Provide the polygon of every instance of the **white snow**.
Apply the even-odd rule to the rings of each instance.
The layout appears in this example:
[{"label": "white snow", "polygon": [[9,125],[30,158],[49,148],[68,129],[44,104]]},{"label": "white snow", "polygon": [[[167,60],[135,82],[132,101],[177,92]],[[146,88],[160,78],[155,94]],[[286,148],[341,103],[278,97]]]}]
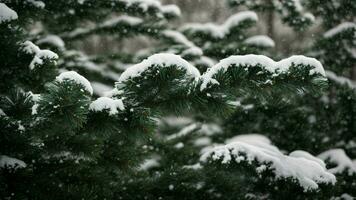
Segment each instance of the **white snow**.
[{"label": "white snow", "polygon": [[114,99],[107,97],[101,97],[91,103],[89,107],[89,109],[93,111],[100,112],[105,110],[109,110],[109,115],[114,115],[118,113],[119,112],[118,109],[122,111],[125,109],[123,102],[121,99]]},{"label": "white snow", "polygon": [[124,15],[120,16],[112,18],[100,23],[101,24],[96,26],[92,25],[84,28],[82,27],[77,28],[72,31],[65,33],[61,35],[62,37],[73,38],[77,37],[81,35],[89,34],[96,31],[104,28],[108,28],[116,26],[120,26],[122,24],[133,26],[136,26],[142,23],[143,21],[141,18]]},{"label": "white snow", "polygon": [[161,7],[161,9],[163,13],[167,13],[171,14],[175,16],[181,16],[181,11],[179,7],[173,4],[169,5],[166,5]]},{"label": "white snow", "polygon": [[76,1],[80,4],[84,4],[86,0],[78,0]]},{"label": "white snow", "polygon": [[6,116],[6,114],[0,107],[0,116]]},{"label": "white snow", "polygon": [[4,155],[0,155],[0,168],[10,167],[15,169],[20,168],[25,168],[27,166],[25,162],[21,160]]},{"label": "white snow", "polygon": [[83,68],[86,70],[94,72],[103,73],[104,71],[105,66],[100,66],[90,60],[90,59],[87,55],[80,51],[72,50],[67,50],[69,51],[64,51],[64,57],[67,57],[74,58],[61,64],[65,65],[66,67],[73,68],[77,67],[78,68]]},{"label": "white snow", "polygon": [[328,78],[332,80],[341,85],[346,85],[351,88],[354,89],[356,89],[356,82],[353,81],[345,77],[339,76],[337,76],[334,72],[327,70],[325,70],[327,78]]},{"label": "white snow", "polygon": [[179,44],[182,44],[188,47],[195,47],[195,44],[190,41],[181,33],[177,31],[171,30],[164,30],[162,33],[164,36],[170,38],[175,42]]},{"label": "white snow", "polygon": [[194,123],[192,124],[191,124],[183,128],[177,133],[167,136],[166,140],[169,141],[169,140],[173,140],[177,138],[183,137],[189,134],[195,130],[197,130],[199,128],[198,124]]},{"label": "white snow", "polygon": [[312,155],[308,152],[301,150],[297,150],[292,152],[289,154],[289,156],[299,158],[303,158],[308,159],[314,161],[318,163],[325,168],[326,168],[326,165],[324,161],[319,158],[316,157]]},{"label": "white snow", "polygon": [[168,116],[164,117],[158,122],[161,124],[163,124],[172,127],[178,127],[187,126],[189,124],[193,123],[193,120],[191,118],[185,117]]},{"label": "white snow", "polygon": [[160,166],[159,161],[158,163],[159,158],[154,158],[156,157],[150,159],[146,159],[139,167],[139,170],[144,171],[146,171],[154,167],[158,167]]},{"label": "white snow", "polygon": [[106,97],[110,97],[110,98],[115,96],[123,94],[125,92],[123,90],[119,90],[116,88],[113,89],[109,91],[104,93],[105,98]]},{"label": "white snow", "polygon": [[213,123],[205,123],[203,124],[202,124],[200,129],[199,132],[199,133],[203,135],[210,136],[218,134],[221,134],[223,132],[221,127],[217,124]]},{"label": "white snow", "polygon": [[26,53],[35,55],[29,66],[29,67],[32,71],[36,66],[37,65],[42,65],[44,61],[44,59],[56,60],[58,59],[58,55],[55,53],[49,50],[42,50],[37,46],[30,41],[25,41],[23,44],[23,49]]},{"label": "white snow", "polygon": [[294,11],[302,16],[301,20],[306,21],[304,20],[309,20],[312,22],[316,21],[315,20],[315,16],[311,13],[310,12],[306,12],[302,11],[304,10],[302,5],[300,1],[301,0],[293,0],[287,2],[288,4],[288,7],[284,6],[282,5],[280,1],[274,1],[274,3],[277,9],[280,10],[283,16],[286,17],[290,16],[291,14],[290,8],[287,8],[291,6],[295,7],[294,8]]},{"label": "white snow", "polygon": [[336,164],[336,167],[327,170],[330,172],[334,174],[337,174],[345,172],[344,171],[348,172],[349,175],[356,174],[356,167],[353,163],[351,159],[348,157],[343,149],[331,149],[329,150],[324,152],[317,156],[321,159],[325,161],[328,161],[334,164]]},{"label": "white snow", "polygon": [[155,54],[142,61],[142,62],[135,65],[129,68],[122,73],[119,79],[119,83],[121,83],[127,81],[128,79],[140,76],[141,74],[142,73],[152,66],[156,65],[162,67],[167,67],[175,65],[176,66],[181,69],[185,70],[188,76],[195,78],[200,77],[200,72],[193,66],[185,60],[183,59],[178,55],[171,54],[167,53],[158,53],[160,54]]},{"label": "white snow", "polygon": [[45,3],[43,1],[33,0],[25,0],[29,3],[30,3],[34,6],[41,9],[45,8]]},{"label": "white snow", "polygon": [[90,31],[95,30],[95,27],[88,28],[84,28],[78,27],[80,28],[77,28],[70,32],[66,33],[60,36],[71,38],[77,37],[77,36],[90,33]]},{"label": "white snow", "polygon": [[59,36],[55,35],[48,35],[43,38],[39,39],[36,43],[39,45],[44,44],[50,44],[60,49],[64,49],[65,48],[65,44],[64,42]]},{"label": "white snow", "polygon": [[303,10],[303,8],[301,4],[300,0],[293,0],[291,1],[290,1],[294,6],[297,12],[302,12]]},{"label": "white snow", "polygon": [[184,143],[180,142],[176,144],[175,143],[174,148],[179,149],[183,148],[184,147]]},{"label": "white snow", "polygon": [[333,37],[335,35],[348,29],[352,29],[356,30],[356,23],[350,22],[344,22],[333,28],[324,33],[324,37],[327,38]]},{"label": "white snow", "polygon": [[155,0],[118,0],[125,3],[126,3],[127,7],[134,5],[138,5],[139,7],[145,11],[146,11],[151,7],[152,7],[160,9],[162,5],[161,4],[159,1]]},{"label": "white snow", "polygon": [[327,171],[324,164],[320,164],[321,161],[309,154],[299,151],[293,152],[289,155],[285,155],[276,147],[272,145],[262,136],[253,135],[251,138],[245,135],[241,139],[235,138],[234,142],[224,145],[214,147],[206,150],[200,158],[201,162],[205,163],[210,160],[221,161],[222,164],[228,164],[232,162],[240,163],[243,162],[250,164],[255,161],[257,161],[259,165],[256,169],[257,174],[263,172],[261,171],[269,170],[274,173],[277,179],[288,178],[294,178],[305,191],[312,190],[319,188],[318,184],[322,183],[329,184],[327,183],[335,184],[336,180],[335,176]]},{"label": "white snow", "polygon": [[107,20],[96,26],[88,26],[84,28],[82,27],[77,28],[69,32],[67,32],[61,35],[63,37],[73,38],[77,37],[81,35],[89,34],[96,31],[100,29],[112,27],[116,26],[120,26],[122,24],[133,26],[136,26],[142,23],[143,21],[141,18],[124,15],[116,17]]},{"label": "white snow", "polygon": [[198,59],[194,60],[195,65],[202,65],[206,66],[211,67],[216,64],[216,60],[215,62],[214,60],[210,58],[205,56],[202,56]]},{"label": "white snow", "polygon": [[243,42],[246,44],[247,44],[263,47],[274,47],[275,45],[274,41],[269,37],[264,35],[255,35],[257,36],[253,36],[248,38]]},{"label": "white snow", "polygon": [[352,196],[346,193],[344,193],[339,197],[341,198],[335,198],[335,200],[355,200],[355,197]]},{"label": "white snow", "polygon": [[32,100],[34,103],[32,107],[31,108],[31,114],[34,115],[38,114],[38,109],[39,105],[38,103],[41,98],[41,95],[39,94],[34,94],[31,92],[30,92]]},{"label": "white snow", "polygon": [[93,88],[94,94],[98,95],[99,96],[106,96],[107,93],[113,90],[113,87],[109,86],[99,82],[93,82],[95,81],[91,82],[91,84]]},{"label": "white snow", "polygon": [[6,22],[18,19],[18,16],[16,12],[8,7],[6,4],[2,3],[0,3],[0,23]]},{"label": "white snow", "polygon": [[192,42],[187,39],[183,34],[177,31],[171,30],[166,30],[162,32],[162,33],[164,37],[168,38],[174,42],[174,43],[181,44],[188,48],[184,51],[182,53],[183,57],[185,55],[192,55],[201,56],[203,53],[203,51]]},{"label": "white snow", "polygon": [[201,48],[197,47],[192,47],[190,48],[189,48],[185,50],[181,53],[182,55],[183,56],[188,55],[199,56],[203,55],[203,50],[202,52]]},{"label": "white snow", "polygon": [[103,24],[98,27],[111,27],[116,25],[120,23],[123,23],[128,24],[132,26],[137,25],[143,22],[143,20],[141,18],[129,16],[123,15],[122,16],[116,17],[108,20],[102,23]]},{"label": "white snow", "polygon": [[207,146],[212,144],[212,141],[210,137],[199,137],[201,138],[197,138],[194,142],[194,145],[199,147],[203,146]]},{"label": "white snow", "polygon": [[136,5],[140,8],[145,12],[149,10],[151,8],[158,10],[161,13],[157,13],[158,16],[162,17],[162,13],[167,13],[168,13],[172,14],[176,16],[180,16],[181,12],[179,8],[175,5],[162,5],[160,1],[156,0],[119,0],[119,2],[122,2],[126,4],[126,7],[130,7],[131,6]]},{"label": "white snow", "polygon": [[183,168],[186,169],[198,170],[202,168],[201,164],[199,163],[197,163],[193,165],[184,165]]},{"label": "white snow", "polygon": [[321,63],[317,60],[313,58],[307,57],[300,55],[295,55],[277,62],[265,56],[261,55],[248,54],[250,55],[242,55],[231,56],[222,60],[211,68],[209,68],[207,72],[202,75],[202,80],[201,91],[207,88],[208,83],[219,84],[218,81],[213,78],[221,69],[224,73],[230,66],[231,68],[234,64],[236,67],[247,66],[247,67],[254,66],[260,64],[262,68],[276,75],[288,71],[292,64],[297,65],[308,65],[314,68],[310,69],[310,74],[317,73],[325,77],[325,72],[323,67]]},{"label": "white snow", "polygon": [[202,24],[198,23],[193,23],[184,25],[180,30],[184,32],[185,31],[202,32],[206,32],[212,36],[213,37],[218,39],[226,37],[225,36],[225,35],[230,33],[230,29],[237,26],[243,22],[247,20],[257,21],[258,19],[257,15],[255,12],[249,11],[245,11],[237,13],[231,16],[221,25],[219,25],[211,23]]},{"label": "white snow", "polygon": [[245,142],[256,145],[261,143],[266,144],[271,144],[271,141],[266,136],[259,134],[252,133],[250,134],[243,134],[235,136],[229,139],[226,139],[225,142],[227,144],[232,143],[237,141],[244,142]]},{"label": "white snow", "polygon": [[59,160],[59,162],[68,161],[73,161],[78,164],[79,164],[80,161],[92,161],[93,159],[81,153],[80,154],[71,152],[69,151],[62,151],[60,152],[48,155],[43,155],[43,158],[48,159],[55,158]]},{"label": "white snow", "polygon": [[303,17],[310,20],[312,22],[316,21],[315,20],[315,17],[312,13],[308,12],[304,14]]},{"label": "white snow", "polygon": [[67,71],[62,73],[58,76],[56,77],[56,81],[61,82],[66,81],[64,80],[69,80],[73,81],[77,84],[82,85],[86,91],[90,93],[92,96],[93,92],[93,89],[90,83],[87,79],[76,72],[74,71]]}]

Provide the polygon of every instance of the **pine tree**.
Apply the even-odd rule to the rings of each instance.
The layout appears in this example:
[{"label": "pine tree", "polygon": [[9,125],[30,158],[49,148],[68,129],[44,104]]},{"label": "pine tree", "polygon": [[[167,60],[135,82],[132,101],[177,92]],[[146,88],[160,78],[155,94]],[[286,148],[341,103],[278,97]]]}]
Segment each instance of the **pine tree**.
[{"label": "pine tree", "polygon": [[[0,118],[0,199],[284,199],[288,198],[299,199],[340,199],[355,196],[356,167],[351,158],[355,158],[355,83],[346,77],[353,77],[356,27],[352,21],[353,13],[346,14],[333,4],[327,4],[321,9],[312,1],[305,1],[304,8],[321,18],[337,10],[332,21],[324,20],[322,24],[323,33],[304,51],[305,56],[276,55],[268,50],[274,47],[274,41],[266,35],[249,36],[245,31],[258,21],[257,13],[250,11],[242,11],[230,17],[222,24],[187,24],[179,28],[173,26],[168,22],[181,14],[176,5],[163,5],[158,0],[66,1],[49,0],[45,1],[24,0],[0,3],[0,45],[1,49]],[[82,41],[108,37],[122,41],[138,35],[158,41],[153,46],[131,54],[118,50],[106,50],[104,54],[87,55],[80,47]],[[299,1],[273,1],[275,7],[268,7],[269,12],[279,12],[283,21],[298,31],[306,29],[313,21],[310,13],[304,12]],[[257,12],[265,11],[264,5],[250,1],[227,1],[233,6],[242,4]],[[355,5],[345,0],[342,5]]]}]

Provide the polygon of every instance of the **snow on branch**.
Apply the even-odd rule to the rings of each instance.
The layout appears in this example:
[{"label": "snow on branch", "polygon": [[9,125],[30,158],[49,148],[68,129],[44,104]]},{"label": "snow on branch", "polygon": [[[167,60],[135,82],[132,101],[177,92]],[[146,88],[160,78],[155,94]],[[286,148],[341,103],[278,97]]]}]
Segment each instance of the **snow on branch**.
[{"label": "snow on branch", "polygon": [[258,18],[256,13],[251,11],[243,11],[231,16],[221,25],[219,25],[211,23],[202,24],[196,23],[187,24],[182,27],[181,27],[180,31],[189,33],[193,34],[204,33],[202,34],[207,34],[212,37],[216,39],[220,39],[225,37],[226,35],[230,33],[231,29],[235,28],[239,26],[245,22],[255,22],[259,19]]},{"label": "snow on branch", "polygon": [[80,85],[88,92],[92,95],[93,93],[93,89],[90,83],[87,79],[76,72],[74,71],[67,71],[62,73],[58,76],[56,77],[56,81],[61,83],[62,82],[67,80],[72,81],[73,81],[77,84]]},{"label": "snow on branch", "polygon": [[324,38],[329,38],[334,37],[334,36],[339,34],[348,30],[354,30],[356,33],[356,23],[350,22],[344,22],[333,28],[324,33]]},{"label": "snow on branch", "polygon": [[201,128],[201,125],[197,124],[198,123],[193,123],[181,129],[179,132],[168,136],[166,139],[168,141],[183,137]]},{"label": "snow on branch", "polygon": [[166,5],[161,7],[161,10],[165,16],[168,16],[177,17],[181,16],[181,11],[179,7],[173,4],[169,5]]},{"label": "snow on branch", "polygon": [[125,8],[126,9],[131,10],[135,8],[138,8],[145,13],[151,11],[156,11],[156,13],[155,13],[157,17],[164,17],[162,16],[169,17],[177,17],[181,15],[181,12],[179,8],[175,5],[162,5],[160,1],[156,0],[117,0],[117,3],[123,4]]},{"label": "snow on branch", "polygon": [[318,155],[318,157],[326,162],[329,162],[336,165],[337,166],[327,170],[331,173],[335,174],[339,174],[345,172],[347,172],[349,175],[356,174],[356,167],[351,159],[348,157],[343,149],[330,149]]},{"label": "snow on branch", "polygon": [[178,45],[182,45],[187,49],[181,54],[184,55],[182,56],[190,54],[189,55],[201,56],[203,53],[203,51],[192,42],[187,39],[183,34],[177,31],[171,30],[166,30],[162,32],[163,37],[169,40],[173,43],[180,44]]},{"label": "snow on branch", "polygon": [[65,48],[65,44],[64,42],[59,36],[55,35],[48,35],[36,41],[36,44],[40,45],[43,44],[48,44],[57,48],[61,50],[64,50]]},{"label": "snow on branch", "polygon": [[199,160],[203,163],[206,163],[210,161],[221,162],[221,164],[227,164],[234,162],[238,164],[245,163],[253,166],[257,161],[256,173],[260,174],[268,169],[274,174],[276,179],[291,178],[297,182],[305,191],[318,189],[319,184],[335,184],[336,180],[335,176],[326,169],[324,163],[319,159],[306,152],[301,151],[293,152],[288,155],[283,154],[278,148],[270,144],[269,140],[262,138],[255,140],[256,136],[255,134],[251,139],[246,135],[240,139],[235,137],[234,142],[212,148],[203,153]]},{"label": "snow on branch", "polygon": [[21,160],[4,155],[0,155],[0,168],[10,167],[15,169],[20,168],[25,168],[27,166],[25,162]]},{"label": "snow on branch", "polygon": [[37,46],[30,41],[25,41],[23,44],[23,51],[29,54],[34,55],[34,57],[29,66],[29,67],[32,71],[36,66],[41,65],[43,64],[45,59],[53,60],[57,60],[58,59],[58,55],[55,53],[49,50],[42,50]]},{"label": "snow on branch", "polygon": [[144,21],[141,18],[124,15],[116,17],[115,17],[102,22],[98,25],[84,28],[78,28],[70,32],[65,33],[60,36],[67,39],[74,39],[93,34],[98,33],[98,31],[109,31],[109,32],[115,29],[116,30],[117,29],[116,33],[127,34],[130,32],[130,29],[139,29],[141,30],[144,25]]},{"label": "snow on branch", "polygon": [[356,82],[353,81],[345,77],[339,76],[337,76],[334,72],[327,70],[325,70],[327,78],[341,85],[346,85],[350,88],[352,89],[356,89]]},{"label": "snow on branch", "polygon": [[107,97],[101,97],[91,103],[89,107],[89,109],[96,112],[100,112],[106,110],[110,111],[109,112],[109,115],[114,115],[118,113],[118,109],[122,111],[125,109],[124,105],[121,99],[114,99]]},{"label": "snow on branch", "polygon": [[253,45],[255,46],[267,48],[271,48],[275,46],[275,42],[269,37],[264,35],[258,35],[250,37],[245,40],[244,41],[245,44]]},{"label": "snow on branch", "polygon": [[130,67],[122,73],[119,79],[119,83],[121,83],[127,81],[128,79],[140,76],[143,72],[147,70],[151,67],[153,66],[166,67],[175,66],[185,71],[187,75],[193,78],[197,78],[200,77],[200,72],[193,66],[185,60],[179,56],[177,55],[166,53],[158,53],[160,54],[155,54],[142,61],[142,62]]},{"label": "snow on branch", "polygon": [[44,9],[45,7],[45,3],[43,1],[33,0],[26,0],[26,3],[30,4],[35,7],[40,9]]},{"label": "snow on branch", "polygon": [[7,22],[18,19],[18,16],[16,12],[8,7],[6,4],[2,3],[0,3],[0,24],[4,22]]},{"label": "snow on branch", "polygon": [[262,67],[262,69],[267,71],[271,73],[275,76],[278,76],[280,74],[285,73],[293,66],[303,65],[304,66],[310,66],[311,68],[309,72],[310,76],[311,75],[316,73],[325,76],[325,72],[321,63],[316,59],[303,56],[299,55],[289,57],[278,62],[276,62],[269,58],[265,56],[261,55],[257,55],[249,54],[251,55],[235,56],[231,56],[227,58],[222,60],[217,64],[211,68],[205,73],[202,75],[202,79],[201,90],[202,91],[207,88],[207,84],[220,84],[214,77],[220,72],[226,72],[228,68],[233,67],[245,68],[258,66]]}]

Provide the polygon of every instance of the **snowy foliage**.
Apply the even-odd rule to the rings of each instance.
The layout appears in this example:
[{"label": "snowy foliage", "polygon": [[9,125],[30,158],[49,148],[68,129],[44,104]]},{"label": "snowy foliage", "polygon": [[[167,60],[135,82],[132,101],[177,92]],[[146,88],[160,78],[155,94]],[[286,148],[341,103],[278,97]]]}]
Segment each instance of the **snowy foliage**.
[{"label": "snowy foliage", "polygon": [[240,12],[232,16],[225,21],[224,24],[220,25],[212,24],[213,23],[201,24],[196,23],[192,24],[187,24],[183,26],[180,30],[183,32],[189,32],[198,34],[199,33],[204,33],[208,34],[217,39],[225,37],[225,35],[230,34],[232,29],[237,27],[243,23],[247,21],[250,22],[256,22],[258,19],[257,14],[253,12],[249,11],[243,11],[245,12]]},{"label": "snowy foliage", "polygon": [[16,12],[8,7],[6,4],[2,3],[0,3],[0,24],[6,22],[13,20],[19,19],[18,18],[18,16]]},{"label": "snowy foliage", "polygon": [[356,89],[356,82],[351,80],[345,77],[339,76],[337,76],[334,72],[327,70],[325,70],[327,78],[341,85],[345,85],[349,87],[349,88]]},{"label": "snowy foliage", "polygon": [[124,82],[129,79],[135,77],[140,76],[141,73],[153,66],[166,67],[176,66],[176,67],[186,71],[187,75],[192,77],[193,78],[199,77],[200,73],[196,68],[186,61],[179,56],[177,55],[165,53],[160,53],[162,54],[156,54],[151,56],[140,63],[133,66],[129,68],[123,73],[121,75],[119,79],[119,82]]},{"label": "snowy foliage", "polygon": [[244,43],[258,46],[265,47],[274,47],[275,45],[274,41],[270,38],[268,36],[262,35],[256,35],[258,36],[254,36],[247,38],[244,42]]},{"label": "snowy foliage", "polygon": [[56,77],[56,81],[60,82],[67,81],[72,81],[77,84],[82,86],[89,94],[93,94],[93,89],[89,81],[85,78],[77,73],[78,72],[72,71],[67,71],[69,72],[64,72],[60,74],[60,75]]},{"label": "snowy foliage", "polygon": [[331,29],[324,33],[324,37],[327,38],[333,37],[338,34],[350,29],[356,31],[356,24],[352,22],[345,22],[341,24],[340,24],[337,26]]},{"label": "snowy foliage", "polygon": [[252,165],[253,161],[257,161],[258,165],[256,169],[257,173],[261,173],[266,170],[270,170],[275,174],[276,178],[294,178],[305,191],[318,189],[318,184],[335,184],[336,180],[335,176],[327,171],[324,164],[321,161],[307,153],[293,152],[288,155],[283,154],[279,149],[269,143],[265,138],[261,137],[256,141],[256,135],[252,135],[252,139],[245,135],[240,141],[239,138],[235,138],[234,142],[221,146],[214,147],[203,154],[200,159],[204,164],[210,160],[221,162],[223,164],[228,164],[232,162],[240,163],[245,162]]},{"label": "snowy foliage", "polygon": [[121,99],[113,99],[106,97],[101,97],[91,103],[89,107],[90,110],[98,112],[106,110],[108,110],[110,115],[114,115],[118,113],[119,110],[123,111],[125,109],[124,106],[124,105]]},{"label": "snowy foliage", "polygon": [[319,158],[325,161],[329,161],[329,162],[334,164],[337,166],[327,170],[330,172],[334,174],[338,174],[340,173],[347,172],[349,175],[356,174],[356,167],[352,161],[346,154],[344,150],[340,149],[330,149],[318,155]]},{"label": "snowy foliage", "polygon": [[58,48],[59,49],[63,50],[64,48],[65,50],[65,44],[64,42],[59,36],[55,35],[48,35],[36,41],[36,44],[40,45],[43,44],[48,44]]},{"label": "snowy foliage", "polygon": [[220,84],[213,78],[217,73],[221,71],[226,71],[230,67],[248,67],[261,66],[265,70],[277,76],[282,73],[285,73],[293,66],[303,65],[312,67],[310,70],[310,74],[316,73],[325,76],[325,72],[321,63],[317,60],[313,58],[309,58],[304,56],[293,56],[289,58],[276,62],[269,58],[265,56],[259,55],[245,55],[243,56],[232,56],[228,58],[222,60],[211,68],[204,74],[202,76],[203,82],[200,89],[203,90],[207,88],[208,84]]},{"label": "snowy foliage", "polygon": [[52,60],[56,60],[58,59],[58,55],[55,53],[49,50],[42,50],[37,46],[30,41],[27,41],[23,43],[23,49],[25,52],[29,54],[34,55],[34,57],[29,66],[29,67],[32,71],[36,66],[44,64],[44,60],[47,59]]},{"label": "snowy foliage", "polygon": [[4,168],[8,167],[16,169],[19,168],[24,168],[26,167],[26,163],[21,160],[4,155],[0,155],[0,168]]}]

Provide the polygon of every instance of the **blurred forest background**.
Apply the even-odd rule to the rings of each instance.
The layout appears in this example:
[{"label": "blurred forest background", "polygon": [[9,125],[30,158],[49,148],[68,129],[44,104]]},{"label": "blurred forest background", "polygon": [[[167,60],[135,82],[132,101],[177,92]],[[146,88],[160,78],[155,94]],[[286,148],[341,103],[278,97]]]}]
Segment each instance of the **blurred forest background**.
[{"label": "blurred forest background", "polygon": [[[259,18],[256,26],[251,27],[248,31],[254,34],[268,35],[270,37],[274,40],[276,46],[268,52],[286,55],[291,55],[300,54],[302,49],[309,46],[314,37],[313,33],[320,31],[320,22],[316,21],[314,23],[311,27],[304,31],[298,32],[293,31],[292,28],[282,23],[279,15],[274,12],[266,12],[264,13],[258,12]],[[180,17],[171,21],[173,27],[179,27],[185,23],[197,22],[200,23],[221,23],[227,19],[230,16],[240,11],[249,10],[241,6],[238,9],[229,7],[225,0],[162,0],[162,5],[170,4],[174,4],[180,7],[182,13]],[[99,54],[103,52],[107,53],[111,51],[118,52],[132,52],[144,49],[155,43],[154,39],[151,37],[139,36],[118,41],[110,36],[93,36],[84,40],[80,40],[78,45],[88,54]]]}]

